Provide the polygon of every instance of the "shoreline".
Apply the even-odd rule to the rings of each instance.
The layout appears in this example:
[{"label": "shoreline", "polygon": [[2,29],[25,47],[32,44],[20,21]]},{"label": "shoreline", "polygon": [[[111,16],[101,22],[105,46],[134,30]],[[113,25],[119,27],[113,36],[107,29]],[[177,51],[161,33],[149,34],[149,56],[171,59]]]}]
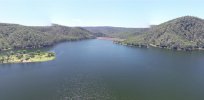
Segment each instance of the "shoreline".
[{"label": "shoreline", "polygon": [[128,44],[124,44],[123,41],[117,41],[113,43],[115,43],[121,45],[133,47],[144,48],[149,48],[150,47],[163,49],[175,51],[191,51],[189,52],[194,51],[204,51],[204,48],[175,48],[177,49],[172,48],[162,47],[152,44],[147,44],[146,46],[144,45],[136,45],[138,46]]},{"label": "shoreline", "polygon": [[125,39],[116,38],[110,37],[98,37],[95,39],[103,40],[116,41],[124,41]]},{"label": "shoreline", "polygon": [[48,62],[54,60],[56,58],[52,58],[54,59],[40,61],[24,61],[20,62],[22,61],[12,62],[8,62],[0,63],[0,65],[3,64],[22,64],[31,63],[35,63]]}]

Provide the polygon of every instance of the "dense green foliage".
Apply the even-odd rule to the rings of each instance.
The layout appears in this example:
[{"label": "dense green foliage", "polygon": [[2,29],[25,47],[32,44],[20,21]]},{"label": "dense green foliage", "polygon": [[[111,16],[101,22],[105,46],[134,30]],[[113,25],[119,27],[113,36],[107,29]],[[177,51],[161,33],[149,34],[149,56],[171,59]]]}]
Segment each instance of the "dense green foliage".
[{"label": "dense green foliage", "polygon": [[94,36],[94,34],[93,33],[86,30],[82,28],[78,27],[70,27],[54,24],[52,26],[42,27],[32,27],[32,29],[34,29],[44,33],[46,33],[52,36],[53,40],[56,42],[60,41],[75,40],[86,39],[95,37]]},{"label": "dense green foliage", "polygon": [[148,30],[148,28],[130,28],[114,27],[84,27],[84,29],[86,29],[93,33],[98,34],[99,37],[100,35],[103,36],[118,38],[122,38],[123,39],[133,36],[141,34]]},{"label": "dense green foliage", "polygon": [[12,49],[21,48],[36,48],[49,46],[61,41],[65,41],[78,40],[92,38],[94,37],[92,33],[82,28],[76,27],[70,27],[62,26],[54,24],[51,26],[41,27],[37,27],[25,26],[14,24],[2,24],[4,23],[0,24],[0,50]]},{"label": "dense green foliage", "polygon": [[173,49],[180,50],[187,50],[200,49],[204,48],[204,20],[196,17],[188,16],[183,17],[177,18],[161,24],[153,27],[148,31],[141,35],[132,37],[123,42],[124,44],[133,45],[143,44],[157,46],[157,47]]},{"label": "dense green foliage", "polygon": [[204,20],[196,17],[188,16],[183,17],[177,18],[161,24],[153,26],[150,28],[132,28],[110,27],[68,27],[55,24],[51,26],[34,27],[30,26],[25,26],[14,24],[3,24],[5,23],[0,24],[0,50],[3,50],[19,48],[36,48],[49,46],[62,41],[70,41],[77,40],[86,39],[103,36],[119,38],[126,39],[125,41],[119,42],[126,45],[144,47],[148,47],[149,45],[158,47],[165,48],[180,50],[204,49]]}]

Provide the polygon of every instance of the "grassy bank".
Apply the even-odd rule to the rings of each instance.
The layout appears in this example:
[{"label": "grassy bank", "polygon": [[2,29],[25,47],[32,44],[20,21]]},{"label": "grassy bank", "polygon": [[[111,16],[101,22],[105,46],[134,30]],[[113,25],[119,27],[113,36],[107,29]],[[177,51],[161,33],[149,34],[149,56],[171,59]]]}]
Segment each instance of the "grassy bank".
[{"label": "grassy bank", "polygon": [[44,62],[52,60],[56,59],[55,58],[55,53],[51,52],[41,52],[40,50],[29,52],[25,50],[20,50],[16,52],[10,51],[0,55],[0,62],[1,64],[12,63],[22,63],[37,62]]}]

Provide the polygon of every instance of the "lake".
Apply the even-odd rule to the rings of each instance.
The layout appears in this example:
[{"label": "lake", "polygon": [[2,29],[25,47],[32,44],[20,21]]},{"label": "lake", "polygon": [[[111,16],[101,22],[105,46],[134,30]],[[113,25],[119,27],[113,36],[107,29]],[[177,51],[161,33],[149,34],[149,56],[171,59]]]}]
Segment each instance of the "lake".
[{"label": "lake", "polygon": [[14,64],[6,64],[0,65],[0,100],[204,100],[204,51],[185,52],[168,50],[153,48],[146,49],[142,48],[135,48],[114,44],[110,41],[93,39],[89,40],[62,43],[50,48],[50,51],[54,51],[56,54],[56,59],[52,61],[40,63]]}]

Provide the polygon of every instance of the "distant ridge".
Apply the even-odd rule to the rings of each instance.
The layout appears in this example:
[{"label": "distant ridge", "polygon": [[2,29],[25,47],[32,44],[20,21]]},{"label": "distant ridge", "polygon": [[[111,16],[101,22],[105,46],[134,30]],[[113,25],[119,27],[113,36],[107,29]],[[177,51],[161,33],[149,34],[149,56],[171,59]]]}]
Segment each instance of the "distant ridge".
[{"label": "distant ridge", "polygon": [[132,36],[141,34],[149,29],[150,28],[130,28],[116,27],[104,26],[100,26],[98,27],[82,27],[85,29],[93,33],[103,36],[111,37],[120,38],[127,38]]}]

